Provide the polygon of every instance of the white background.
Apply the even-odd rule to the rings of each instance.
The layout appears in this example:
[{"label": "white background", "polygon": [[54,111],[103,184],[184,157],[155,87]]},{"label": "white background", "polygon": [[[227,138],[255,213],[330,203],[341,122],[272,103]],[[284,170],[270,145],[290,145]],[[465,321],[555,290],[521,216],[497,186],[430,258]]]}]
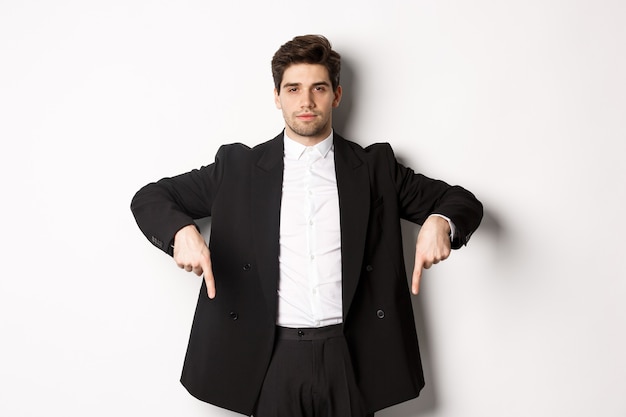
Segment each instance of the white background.
[{"label": "white background", "polygon": [[[220,144],[238,141],[253,145],[273,137],[282,127],[282,117],[272,102],[271,56],[280,45],[298,34],[324,33],[344,58],[344,104],[335,124],[339,132],[363,145],[388,140],[404,163],[430,176],[463,185],[474,192],[486,206],[485,219],[469,245],[427,273],[415,306],[428,383],[420,398],[376,414],[383,417],[421,416],[436,417],[622,417],[626,415],[626,265],[624,258],[626,175],[626,4],[620,0],[438,1],[152,1],[144,0],[60,1],[0,0],[0,190],[2,194],[0,254],[0,416],[235,416],[190,397],[178,382],[200,279],[181,271],[140,234],[129,209],[130,197],[145,183],[210,163]],[[405,226],[409,270],[416,227]]]}]

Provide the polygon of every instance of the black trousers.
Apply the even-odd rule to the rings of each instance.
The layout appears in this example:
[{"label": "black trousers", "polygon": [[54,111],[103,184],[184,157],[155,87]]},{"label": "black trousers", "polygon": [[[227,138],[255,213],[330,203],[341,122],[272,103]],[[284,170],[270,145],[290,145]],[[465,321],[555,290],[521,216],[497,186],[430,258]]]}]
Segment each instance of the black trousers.
[{"label": "black trousers", "polygon": [[357,386],[346,341],[342,331],[342,324],[312,329],[297,329],[278,327],[276,344],[271,362],[267,372],[254,415],[256,417],[374,417],[366,413],[362,397]]}]

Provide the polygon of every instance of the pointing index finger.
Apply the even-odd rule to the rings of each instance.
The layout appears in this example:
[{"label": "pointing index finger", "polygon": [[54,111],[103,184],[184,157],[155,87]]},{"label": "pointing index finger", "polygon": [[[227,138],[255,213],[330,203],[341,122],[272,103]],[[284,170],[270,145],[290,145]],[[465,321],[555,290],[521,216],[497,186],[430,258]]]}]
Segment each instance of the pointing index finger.
[{"label": "pointing index finger", "polygon": [[207,292],[208,297],[212,299],[215,298],[216,292],[214,276],[213,276],[211,263],[210,259],[206,259],[202,264],[203,274],[203,278],[206,284]]},{"label": "pointing index finger", "polygon": [[412,277],[412,292],[415,296],[419,293],[419,289],[422,275],[423,267],[423,259],[420,257],[416,257],[415,264]]}]

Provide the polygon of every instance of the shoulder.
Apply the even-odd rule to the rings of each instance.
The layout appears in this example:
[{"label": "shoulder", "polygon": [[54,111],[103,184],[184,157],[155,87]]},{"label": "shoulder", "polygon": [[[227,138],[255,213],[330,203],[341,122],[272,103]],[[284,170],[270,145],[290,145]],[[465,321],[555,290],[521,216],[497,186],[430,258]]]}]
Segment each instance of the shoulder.
[{"label": "shoulder", "polygon": [[233,157],[242,156],[250,152],[251,148],[245,144],[237,142],[237,143],[224,144],[220,146],[217,152],[217,158],[229,158]]},{"label": "shoulder", "polygon": [[244,159],[257,157],[269,150],[277,149],[282,151],[282,136],[280,135],[270,140],[251,147],[242,143],[238,142],[222,145],[218,150],[216,159]]},{"label": "shoulder", "polygon": [[355,142],[344,138],[336,134],[335,141],[335,145],[337,152],[352,152],[359,158],[365,161],[372,161],[383,160],[387,161],[396,159],[392,148],[390,144],[386,142],[378,142],[366,146],[362,146]]}]

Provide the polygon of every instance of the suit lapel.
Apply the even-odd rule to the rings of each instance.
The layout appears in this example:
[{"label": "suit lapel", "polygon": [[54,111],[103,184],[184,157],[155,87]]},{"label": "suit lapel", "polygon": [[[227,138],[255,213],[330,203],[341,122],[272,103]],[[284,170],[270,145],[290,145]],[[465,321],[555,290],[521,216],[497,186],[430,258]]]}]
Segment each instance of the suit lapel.
[{"label": "suit lapel", "polygon": [[341,234],[341,239],[343,302],[343,319],[345,320],[358,284],[361,271],[368,224],[370,200],[369,178],[367,167],[355,153],[346,140],[335,134],[334,142],[335,148],[335,165],[339,198]]},{"label": "suit lapel", "polygon": [[256,264],[258,269],[263,293],[271,317],[275,319],[277,312],[277,290],[279,275],[279,234],[283,173],[283,138],[282,134],[254,150],[258,153],[258,159],[252,169],[251,187],[252,223],[255,252],[257,257]]}]

